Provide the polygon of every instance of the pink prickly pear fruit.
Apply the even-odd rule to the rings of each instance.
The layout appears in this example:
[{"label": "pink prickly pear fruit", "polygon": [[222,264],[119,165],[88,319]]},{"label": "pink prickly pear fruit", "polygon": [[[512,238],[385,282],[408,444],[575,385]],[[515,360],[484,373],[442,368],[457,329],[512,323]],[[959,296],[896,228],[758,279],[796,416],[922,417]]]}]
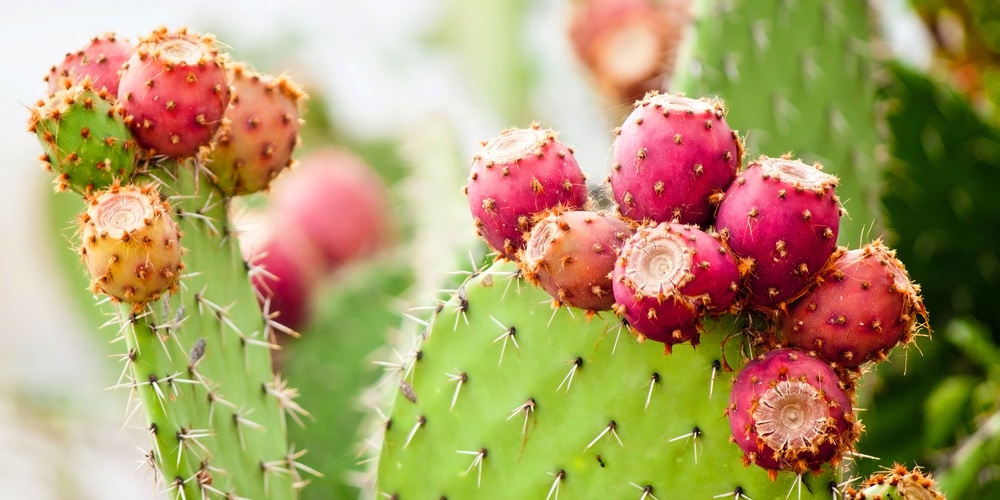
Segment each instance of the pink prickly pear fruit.
[{"label": "pink prickly pear fruit", "polygon": [[750,269],[746,278],[749,305],[761,309],[778,308],[800,296],[834,251],[839,231],[842,208],[834,191],[838,180],[835,176],[824,173],[819,165],[809,165],[787,157],[777,158],[762,157],[742,171],[726,193],[718,209],[716,228],[726,239],[733,252],[747,262]]},{"label": "pink prickly pear fruit", "polygon": [[182,28],[174,32],[160,27],[150,35],[141,39],[135,52],[123,66],[119,85],[118,98],[130,121],[130,126],[140,145],[156,154],[178,157],[195,156],[201,147],[208,144],[220,126],[230,98],[229,86],[224,63],[214,38],[207,35],[197,35]]},{"label": "pink prickly pear fruit", "polygon": [[695,345],[699,343],[701,318],[708,314],[721,314],[733,307],[740,279],[740,275],[736,259],[721,241],[696,227],[688,225],[661,223],[655,226],[647,225],[639,227],[626,242],[615,265],[612,277],[616,313],[622,316],[640,337],[664,343],[666,353],[671,352],[672,345],[688,341]]},{"label": "pink prickly pear fruit", "polygon": [[88,208],[80,216],[82,242],[79,250],[91,277],[93,293],[106,293],[113,301],[131,304],[133,311],[140,311],[145,304],[157,300],[166,291],[176,291],[182,270],[182,248],[179,241],[181,234],[170,214],[170,208],[153,186],[120,185],[116,183],[106,190],[93,193],[87,198]]},{"label": "pink prickly pear fruit", "polygon": [[296,227],[318,249],[328,269],[370,256],[391,243],[395,229],[392,215],[391,198],[381,177],[361,158],[345,150],[330,147],[312,152],[303,158],[296,168],[288,171],[275,180],[270,196],[272,213],[278,223]]},{"label": "pink prickly pear fruit", "polygon": [[134,53],[135,47],[125,39],[119,39],[113,32],[91,38],[89,43],[77,51],[68,53],[60,64],[52,67],[44,79],[48,88],[48,95],[53,95],[60,90],[67,89],[88,77],[95,89],[105,88],[110,96],[117,96],[119,84],[119,72],[123,65]]},{"label": "pink prickly pear fruit", "polygon": [[214,175],[216,184],[226,195],[233,196],[249,194],[265,189],[276,176],[293,163],[292,154],[299,142],[300,110],[306,94],[287,77],[263,75],[242,65],[231,65],[228,69],[231,94],[230,102],[219,130],[214,139],[207,166]]},{"label": "pink prickly pear fruit", "polygon": [[739,135],[729,127],[725,120],[726,111],[721,101],[660,94],[654,91],[636,103],[632,112],[621,127],[617,128],[613,152],[613,167],[609,178],[614,198],[623,217],[637,221],[676,222],[707,227],[711,225],[718,201],[733,181],[741,165],[743,150]]},{"label": "pink prickly pear fruit", "polygon": [[911,342],[920,318],[926,323],[927,313],[920,295],[920,286],[912,283],[902,262],[895,257],[896,252],[877,240],[859,249],[839,249],[821,271],[815,284],[809,291],[790,306],[787,316],[783,318],[780,332],[788,345],[813,352],[829,363],[849,368],[855,368],[870,360],[883,360],[894,346]]},{"label": "pink prickly pear fruit", "polygon": [[525,244],[524,234],[530,231],[534,215],[553,208],[576,209],[584,208],[588,195],[584,174],[575,159],[572,150],[558,141],[553,131],[541,129],[536,123],[529,128],[513,128],[502,131],[498,136],[487,142],[475,156],[465,190],[477,233],[502,257],[513,260]]},{"label": "pink prickly pear fruit", "polygon": [[587,211],[565,211],[555,209],[539,214],[528,238],[525,249],[520,252],[519,267],[526,279],[548,292],[558,303],[590,311],[611,310],[615,300],[612,290],[611,276],[617,256],[625,240],[634,231],[626,222],[606,214]]},{"label": "pink prickly pear fruit", "polygon": [[829,365],[803,351],[795,349],[779,349],[770,351],[745,365],[735,379],[727,411],[733,439],[743,452],[745,466],[753,463],[769,471],[773,479],[779,471],[791,471],[798,474],[819,470],[824,464],[838,465],[845,452],[852,450],[861,428],[853,412],[852,397]]},{"label": "pink prickly pear fruit", "polygon": [[602,92],[619,101],[630,101],[641,98],[647,91],[661,88],[670,73],[686,20],[689,0],[586,0],[573,3],[568,35],[573,49],[577,57],[587,68]]}]

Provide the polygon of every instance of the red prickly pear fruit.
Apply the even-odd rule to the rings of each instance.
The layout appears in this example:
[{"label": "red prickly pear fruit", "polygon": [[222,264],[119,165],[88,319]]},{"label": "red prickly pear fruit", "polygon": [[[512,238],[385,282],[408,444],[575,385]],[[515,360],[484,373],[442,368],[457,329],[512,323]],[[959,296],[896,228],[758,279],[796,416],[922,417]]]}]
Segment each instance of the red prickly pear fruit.
[{"label": "red prickly pear fruit", "polygon": [[391,199],[387,188],[379,175],[361,158],[345,150],[330,147],[312,152],[303,158],[296,168],[288,171],[275,180],[270,196],[272,213],[277,223],[296,226],[319,251],[327,269],[370,256],[390,244],[395,230],[392,215]]},{"label": "red prickly pear fruit", "polygon": [[870,360],[882,360],[894,346],[910,342],[921,318],[926,322],[927,314],[917,285],[911,282],[903,263],[894,256],[896,252],[877,240],[859,249],[839,249],[820,272],[815,284],[809,291],[790,306],[787,316],[783,318],[780,332],[788,345],[814,352],[829,363],[849,368],[855,368]]},{"label": "red prickly pear fruit", "polygon": [[655,226],[650,225],[642,226],[627,240],[615,265],[612,277],[613,292],[616,300],[615,311],[624,318],[640,337],[664,343],[666,352],[670,353],[672,345],[688,341],[697,346],[700,335],[700,319],[707,314],[720,314],[730,309],[734,304],[740,276],[736,259],[719,240],[696,227],[688,225],[662,223]]},{"label": "red prickly pear fruit", "polygon": [[609,178],[614,198],[623,217],[637,221],[674,222],[708,227],[712,222],[718,200],[733,181],[741,165],[743,150],[738,134],[729,128],[725,120],[726,111],[721,101],[660,94],[654,91],[636,103],[632,112],[621,127],[617,129],[613,152],[613,167]]},{"label": "red prickly pear fruit", "polygon": [[208,144],[221,124],[223,115],[229,103],[229,86],[224,64],[214,38],[207,35],[196,35],[182,28],[173,33],[161,28],[141,39],[134,53],[122,68],[118,96],[139,144],[157,154],[175,157],[188,157],[197,154],[200,148]]},{"label": "red prickly pear fruit", "polygon": [[93,38],[85,46],[74,52],[68,53],[60,64],[52,67],[44,79],[48,88],[48,95],[53,95],[60,90],[66,89],[88,78],[96,89],[105,89],[111,97],[117,98],[119,83],[119,72],[123,65],[134,53],[135,47],[126,40],[118,39],[114,33],[107,33]]},{"label": "red prickly pear fruit", "polygon": [[497,137],[485,143],[474,159],[465,191],[477,232],[491,248],[505,258],[515,261],[518,250],[523,249],[525,244],[524,234],[530,231],[534,215],[553,208],[576,209],[584,208],[588,195],[584,174],[574,158],[572,149],[557,141],[554,131],[541,129],[536,123],[529,128],[513,128],[502,131]]},{"label": "red prickly pear fruit", "polygon": [[176,291],[182,269],[182,248],[179,241],[181,234],[170,214],[169,206],[152,186],[119,185],[115,183],[108,190],[96,192],[87,198],[88,209],[80,215],[82,242],[79,249],[92,280],[92,290],[96,293],[106,293],[115,302],[131,303],[133,311],[139,311],[147,303],[158,300],[165,291]]},{"label": "red prickly pear fruit", "polygon": [[761,309],[779,308],[801,295],[815,275],[824,265],[836,247],[842,209],[834,190],[838,181],[836,177],[822,172],[819,165],[809,165],[787,157],[777,158],[761,157],[740,174],[727,191],[718,209],[716,228],[726,239],[733,252],[747,262],[750,268],[746,280],[749,305]]},{"label": "red prickly pear fruit", "polygon": [[780,471],[791,471],[798,474],[819,470],[824,464],[838,465],[845,452],[852,450],[861,428],[853,412],[851,395],[841,385],[840,379],[829,365],[803,351],[795,349],[776,349],[745,365],[735,379],[727,411],[733,439],[743,452],[745,465],[753,463],[769,471],[773,477]]},{"label": "red prickly pear fruit", "polygon": [[586,0],[574,3],[569,28],[569,39],[576,55],[587,68],[602,91],[618,101],[631,101],[642,97],[647,91],[660,88],[669,75],[681,37],[689,0]]},{"label": "red prickly pear fruit", "polygon": [[306,94],[287,77],[262,75],[242,65],[233,65],[228,68],[231,95],[230,102],[219,130],[213,141],[212,151],[206,164],[215,177],[215,183],[226,195],[233,196],[249,194],[265,189],[280,172],[291,165],[293,151],[299,143],[300,109]]},{"label": "red prickly pear fruit", "polygon": [[561,304],[591,311],[611,310],[615,300],[612,290],[611,276],[617,256],[625,240],[634,231],[626,222],[606,214],[586,211],[565,211],[555,209],[538,215],[527,241],[525,249],[519,254],[519,267],[527,280],[542,288]]}]

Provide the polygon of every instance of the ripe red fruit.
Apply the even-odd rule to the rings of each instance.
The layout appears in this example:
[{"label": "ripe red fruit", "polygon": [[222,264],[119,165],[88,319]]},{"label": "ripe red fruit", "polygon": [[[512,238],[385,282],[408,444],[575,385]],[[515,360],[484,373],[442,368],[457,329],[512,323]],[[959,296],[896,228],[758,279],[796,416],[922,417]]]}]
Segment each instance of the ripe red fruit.
[{"label": "ripe red fruit", "polygon": [[106,89],[109,95],[117,96],[119,84],[119,70],[135,51],[135,47],[126,40],[117,38],[112,32],[100,36],[96,36],[83,47],[75,52],[67,53],[62,63],[52,67],[44,79],[47,83],[49,96],[78,83],[89,77],[95,90]]}]

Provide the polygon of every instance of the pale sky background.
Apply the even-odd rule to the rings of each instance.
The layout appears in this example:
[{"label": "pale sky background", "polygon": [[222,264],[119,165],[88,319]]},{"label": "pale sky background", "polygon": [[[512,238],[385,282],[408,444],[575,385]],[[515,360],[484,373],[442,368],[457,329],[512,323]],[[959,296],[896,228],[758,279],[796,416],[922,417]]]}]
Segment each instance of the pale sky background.
[{"label": "pale sky background", "polygon": [[[103,390],[117,378],[114,363],[102,358],[67,303],[69,294],[52,265],[57,246],[67,242],[52,235],[41,215],[51,180],[37,164],[40,149],[34,136],[26,132],[27,107],[43,95],[45,71],[94,35],[111,30],[133,41],[156,27],[187,25],[198,32],[217,28],[227,45],[258,51],[266,41],[295,33],[298,48],[286,54],[290,76],[322,86],[337,120],[363,136],[395,133],[419,126],[422,116],[444,115],[458,125],[459,140],[469,145],[469,157],[480,141],[511,125],[482,110],[478,95],[463,84],[452,60],[412,42],[436,22],[445,2],[441,0],[277,0],[266,2],[252,0],[133,2],[102,0],[21,0],[6,3],[0,21],[0,149],[4,156],[0,186],[0,280],[0,474],[0,491],[5,498],[85,500],[151,498],[152,486],[143,470],[131,474],[149,438],[140,430],[124,429],[124,395]],[[525,26],[525,35],[536,42],[541,65],[551,70],[537,97],[540,120],[560,130],[562,140],[577,146],[582,165],[603,165],[610,145],[609,126],[586,124],[584,118],[601,115],[584,81],[574,74],[560,26],[564,0],[538,1],[536,21]],[[909,29],[897,29],[890,40],[909,49],[919,65],[926,41]],[[590,172],[591,178],[602,178],[601,172]]]}]

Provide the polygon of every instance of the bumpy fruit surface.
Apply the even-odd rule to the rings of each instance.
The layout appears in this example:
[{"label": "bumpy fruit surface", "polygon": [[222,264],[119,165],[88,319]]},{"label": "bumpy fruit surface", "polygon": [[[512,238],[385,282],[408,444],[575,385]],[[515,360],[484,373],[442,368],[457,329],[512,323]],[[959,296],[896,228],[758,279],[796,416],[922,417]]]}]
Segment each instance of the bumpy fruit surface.
[{"label": "bumpy fruit surface", "polygon": [[517,251],[525,247],[524,235],[531,229],[534,214],[558,207],[577,209],[585,207],[588,195],[584,176],[570,149],[557,140],[554,132],[534,125],[530,128],[515,128],[504,130],[500,135],[485,143],[474,159],[465,191],[478,234],[483,237],[492,249],[508,259],[515,260]]},{"label": "bumpy fruit surface", "polygon": [[677,222],[707,227],[712,222],[718,200],[731,184],[742,162],[742,146],[738,136],[725,122],[725,109],[720,101],[689,98],[650,92],[643,100],[636,102],[634,110],[619,129],[614,143],[613,164],[610,180],[613,194],[622,216],[636,221]]},{"label": "bumpy fruit surface", "polygon": [[326,269],[374,254],[392,241],[394,229],[390,195],[380,176],[357,155],[342,149],[327,148],[314,151],[302,158],[297,168],[287,172],[275,181],[270,197],[273,218],[280,224],[286,224],[302,234],[322,254]]},{"label": "bumpy fruit surface", "polygon": [[134,46],[126,40],[120,39],[112,32],[102,35],[93,37],[88,44],[74,52],[68,53],[60,64],[52,67],[44,79],[47,84],[49,96],[89,78],[97,90],[103,88],[112,96],[117,96],[119,81],[119,70],[135,51]]},{"label": "bumpy fruit surface", "polygon": [[287,78],[260,74],[242,65],[233,65],[228,69],[231,88],[231,98],[221,126],[215,139],[207,166],[214,175],[216,183],[224,193],[231,196],[248,194],[262,190],[283,170],[292,164],[292,153],[299,142],[300,110],[305,94],[301,89]]},{"label": "bumpy fruit surface", "polygon": [[894,346],[911,341],[919,318],[926,318],[927,313],[919,293],[919,286],[912,283],[904,266],[895,256],[895,252],[878,240],[859,249],[840,249],[821,272],[815,286],[789,307],[788,316],[783,319],[781,333],[788,345],[815,352],[828,362],[854,369],[869,360],[883,359]]},{"label": "bumpy fruit surface", "polygon": [[220,125],[230,99],[228,78],[214,38],[190,33],[184,28],[170,33],[164,27],[141,39],[133,54],[122,69],[118,95],[119,100],[130,119],[130,125],[140,145],[158,154],[179,157],[194,156],[201,146],[208,144]]},{"label": "bumpy fruit surface", "polygon": [[632,229],[626,222],[606,214],[586,211],[561,211],[555,210],[544,214],[532,228],[525,248],[520,255],[519,266],[527,280],[543,288],[561,304],[588,310],[598,311],[611,309],[615,301],[612,291],[611,276],[619,252],[624,242],[632,234]]},{"label": "bumpy fruit surface", "polygon": [[688,341],[695,345],[699,343],[700,327],[699,320],[707,314],[725,312],[732,306],[737,292],[740,275],[735,258],[721,242],[696,227],[688,225],[662,223],[655,226],[641,226],[626,242],[616,263],[612,277],[613,290],[616,301],[615,309],[641,337],[664,343],[666,352],[670,352],[672,345]]},{"label": "bumpy fruit surface", "polygon": [[778,158],[761,157],[740,174],[727,191],[718,209],[716,229],[725,236],[733,252],[752,263],[746,282],[749,294],[749,303],[760,308],[776,307],[799,296],[829,258],[836,247],[842,209],[834,190],[838,178],[821,171],[819,165],[809,165],[786,157]]},{"label": "bumpy fruit surface", "polygon": [[918,469],[910,470],[904,466],[897,464],[890,470],[874,474],[863,482],[860,491],[855,491],[850,487],[843,498],[850,500],[945,500],[945,496],[935,489],[935,481]]},{"label": "bumpy fruit surface", "polygon": [[852,449],[860,430],[852,408],[851,396],[841,386],[840,379],[829,365],[803,351],[794,349],[776,349],[745,365],[739,373],[734,382],[727,411],[733,438],[744,454],[745,464],[754,463],[776,475],[777,471],[786,470],[801,474],[811,471],[818,471],[823,464],[838,464],[844,453]]},{"label": "bumpy fruit surface", "polygon": [[95,90],[88,78],[80,83],[58,92],[31,110],[29,129],[37,135],[44,150],[42,159],[46,168],[59,173],[55,181],[57,190],[73,189],[83,192],[108,187],[114,180],[127,181],[135,169],[136,146],[132,135],[125,123],[121,108],[113,103],[113,99],[105,89]]},{"label": "bumpy fruit surface", "polygon": [[176,290],[183,266],[181,259],[180,233],[170,214],[168,205],[160,200],[158,192],[151,186],[139,187],[135,185],[120,186],[114,185],[107,190],[96,193],[89,197],[87,210],[80,216],[82,234],[80,251],[92,280],[93,291],[108,294],[113,300],[133,304],[133,310],[140,310],[146,303],[157,300],[166,291]]}]

